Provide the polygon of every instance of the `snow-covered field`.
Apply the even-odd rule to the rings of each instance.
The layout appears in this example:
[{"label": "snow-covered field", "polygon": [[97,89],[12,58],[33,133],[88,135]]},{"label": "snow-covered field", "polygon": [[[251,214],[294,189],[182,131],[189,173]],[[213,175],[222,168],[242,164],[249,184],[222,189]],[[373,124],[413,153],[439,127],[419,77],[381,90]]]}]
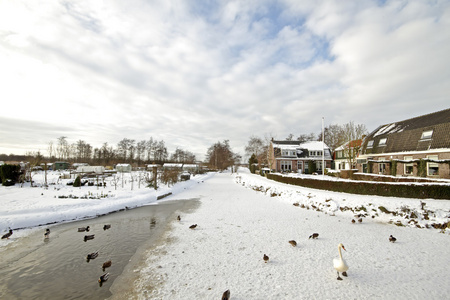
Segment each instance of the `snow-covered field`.
[{"label": "snow-covered field", "polygon": [[[448,223],[450,218],[450,201],[427,199],[388,198],[337,193],[303,188],[270,181],[258,175],[249,174],[246,169],[240,169],[238,174],[222,173],[201,175],[171,187],[163,186],[156,191],[133,183],[126,179],[122,189],[120,181],[117,190],[108,182],[106,187],[86,186],[79,188],[56,183],[56,175],[50,179],[51,187],[0,187],[0,228],[2,235],[10,228],[35,227],[42,224],[83,219],[121,209],[156,203],[157,196],[173,192],[166,200],[199,198],[202,204],[195,212],[181,216],[181,221],[174,221],[159,244],[145,252],[146,262],[134,270],[140,277],[127,292],[127,298],[144,299],[220,299],[224,290],[231,289],[231,299],[420,299],[445,299],[449,293],[448,276],[450,240],[450,229],[436,229],[432,225]],[[348,276],[339,281],[331,259],[338,257],[337,246],[340,242],[347,248],[343,255],[349,266]],[[0,240],[0,249],[6,245],[36,229],[15,230],[10,240]],[[114,299],[124,299],[121,291],[114,291]],[[312,233],[319,233],[319,239],[308,239]],[[398,240],[391,244],[388,239],[391,234]],[[43,179],[36,174],[34,179],[38,185]],[[263,260],[263,254],[270,256],[267,264]],[[296,248],[289,244],[290,239],[297,242]],[[188,229],[191,224],[198,224],[197,229]]]},{"label": "snow-covered field", "polygon": [[[190,189],[183,193],[183,198],[200,197],[202,203],[199,209],[190,214],[181,216],[181,222],[173,222],[173,227],[159,246],[148,250],[146,264],[134,270],[140,274],[134,288],[136,299],[219,299],[225,290],[230,289],[232,299],[445,299],[449,293],[448,276],[450,237],[447,231],[389,224],[389,220],[405,222],[406,218],[371,210],[381,205],[392,211],[405,211],[406,207],[420,215],[421,205],[419,199],[401,199],[354,195],[313,190],[276,183],[261,177],[244,172],[239,174],[218,174],[196,189]],[[331,261],[338,256],[337,246],[340,242],[347,248],[343,255],[349,266],[348,276],[339,282]],[[425,201],[425,208],[434,211],[436,222],[448,221],[450,205],[449,201],[435,201],[430,199]],[[340,211],[342,207],[354,208],[363,206],[367,208],[367,214],[361,222],[351,223],[355,213],[350,210]],[[395,243],[388,242],[390,234],[398,238]],[[319,238],[315,240],[308,238],[313,233],[319,233]],[[419,226],[429,221],[417,217]],[[263,254],[269,255],[269,263],[264,263]],[[290,239],[298,242],[296,247],[291,246]],[[199,224],[194,230],[188,228],[193,224]],[[118,294],[115,299],[120,299],[122,295]]]}]

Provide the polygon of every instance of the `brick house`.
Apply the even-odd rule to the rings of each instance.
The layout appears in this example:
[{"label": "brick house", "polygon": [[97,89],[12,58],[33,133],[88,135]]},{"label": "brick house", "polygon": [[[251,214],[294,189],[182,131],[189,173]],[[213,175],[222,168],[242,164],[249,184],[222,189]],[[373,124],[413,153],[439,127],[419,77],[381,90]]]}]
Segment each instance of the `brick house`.
[{"label": "brick house", "polygon": [[361,149],[362,139],[353,140],[346,143],[336,148],[333,156],[334,160],[334,166],[335,170],[348,170],[352,169],[356,167],[356,159],[359,155],[360,147]]},{"label": "brick house", "polygon": [[438,178],[450,178],[450,109],[449,109],[401,121],[380,126],[366,137],[363,142],[360,155],[357,160],[357,167],[360,172],[400,176],[416,176]]},{"label": "brick house", "polygon": [[325,166],[330,169],[332,159],[329,147],[320,141],[301,142],[299,141],[278,141],[272,140],[269,147],[268,160],[270,169],[276,172],[288,172],[311,173],[309,169],[310,167],[310,163],[313,163],[317,172],[321,172],[322,168],[322,153],[324,150]]}]

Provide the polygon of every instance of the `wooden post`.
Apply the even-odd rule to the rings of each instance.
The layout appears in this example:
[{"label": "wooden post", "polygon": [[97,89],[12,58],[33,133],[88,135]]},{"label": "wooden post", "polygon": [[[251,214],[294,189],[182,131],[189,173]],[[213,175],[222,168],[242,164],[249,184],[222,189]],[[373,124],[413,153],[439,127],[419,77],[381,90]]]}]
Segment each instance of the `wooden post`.
[{"label": "wooden post", "polygon": [[153,171],[153,175],[154,185],[154,189],[157,190],[157,167],[155,166],[152,167]]}]

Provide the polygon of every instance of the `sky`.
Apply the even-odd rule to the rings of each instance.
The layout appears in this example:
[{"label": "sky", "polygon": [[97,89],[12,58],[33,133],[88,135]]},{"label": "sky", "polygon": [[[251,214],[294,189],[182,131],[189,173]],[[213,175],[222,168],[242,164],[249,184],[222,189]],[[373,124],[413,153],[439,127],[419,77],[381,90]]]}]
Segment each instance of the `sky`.
[{"label": "sky", "polygon": [[382,125],[450,108],[450,1],[371,1],[367,0],[343,1],[250,0],[246,1],[147,1],[143,0],[117,1],[0,1],[0,154],[21,154],[38,151],[46,155],[49,143],[64,135],[70,144],[82,140],[96,148],[106,142],[115,147],[120,140],[126,138],[138,141],[151,139],[163,140],[170,154],[178,148],[195,153],[198,159],[203,159],[209,147],[218,141],[229,140],[233,151],[245,155],[245,147],[251,136],[285,139],[289,134],[321,133],[323,116],[325,126],[352,122],[364,124],[370,132]]}]

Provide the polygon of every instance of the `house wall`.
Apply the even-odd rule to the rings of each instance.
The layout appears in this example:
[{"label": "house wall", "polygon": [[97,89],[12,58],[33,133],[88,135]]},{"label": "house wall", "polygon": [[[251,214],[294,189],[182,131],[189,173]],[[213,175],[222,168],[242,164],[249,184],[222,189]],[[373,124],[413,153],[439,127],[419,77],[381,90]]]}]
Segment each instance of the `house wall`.
[{"label": "house wall", "polygon": [[[413,160],[420,159],[426,159],[429,155],[437,156],[439,160],[450,160],[450,152],[431,152],[431,151],[427,153],[413,154],[404,153],[406,154],[389,155],[387,152],[384,156],[385,160],[403,160],[407,157],[412,157]],[[429,176],[427,173],[427,177],[434,178],[439,178],[450,179],[450,167],[449,163],[438,163],[439,169],[438,174]],[[413,174],[405,174],[405,163],[397,163],[396,172],[396,176],[413,176],[418,177],[418,163],[413,161]],[[372,173],[377,174],[379,173],[379,163],[373,162],[373,168]],[[386,168],[384,175],[391,175],[391,164],[385,162]],[[362,172],[362,165],[358,163],[358,168],[359,172]],[[374,160],[378,160],[375,157]]]}]

